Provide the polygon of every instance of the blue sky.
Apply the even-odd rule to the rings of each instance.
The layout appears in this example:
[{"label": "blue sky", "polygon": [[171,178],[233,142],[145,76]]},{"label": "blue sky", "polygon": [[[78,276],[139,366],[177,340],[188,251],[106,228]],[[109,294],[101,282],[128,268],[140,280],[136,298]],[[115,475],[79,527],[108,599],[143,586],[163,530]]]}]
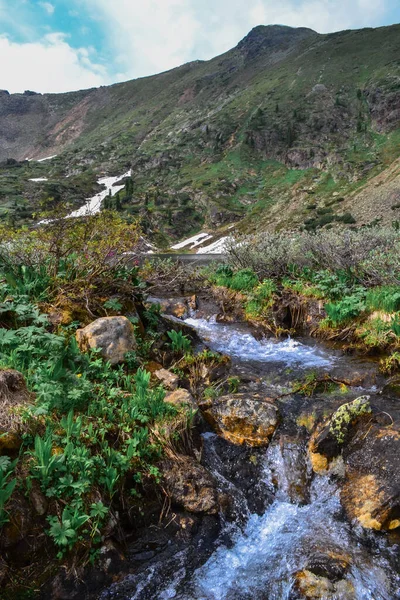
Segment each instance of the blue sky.
[{"label": "blue sky", "polygon": [[190,60],[211,58],[231,48],[253,27],[259,24],[281,24],[310,27],[321,33],[325,33],[344,29],[387,25],[400,22],[400,0],[73,0],[0,0],[0,89],[18,92],[28,89],[43,92],[60,92],[102,85],[148,75],[172,68]]}]

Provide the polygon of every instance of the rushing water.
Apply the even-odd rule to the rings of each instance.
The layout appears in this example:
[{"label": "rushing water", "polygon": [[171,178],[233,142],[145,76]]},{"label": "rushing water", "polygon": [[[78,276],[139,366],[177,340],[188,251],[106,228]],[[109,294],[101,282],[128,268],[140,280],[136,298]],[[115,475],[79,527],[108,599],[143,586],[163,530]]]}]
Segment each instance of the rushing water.
[{"label": "rushing water", "polygon": [[[400,579],[396,567],[397,545],[390,546],[386,536],[368,532],[350,523],[344,516],[340,502],[338,484],[327,476],[313,476],[307,458],[305,442],[299,438],[286,436],[278,430],[275,438],[263,455],[260,479],[273,498],[262,515],[252,514],[248,509],[245,495],[223,473],[223,458],[219,457],[218,436],[212,433],[203,434],[205,449],[205,464],[215,475],[222,491],[231,493],[235,500],[237,512],[241,517],[237,523],[226,523],[216,548],[194,567],[187,549],[168,558],[157,561],[133,577],[123,593],[118,595],[118,583],[101,598],[123,598],[127,600],[166,600],[172,598],[179,600],[294,600],[305,597],[334,600],[400,600]],[[194,317],[187,320],[211,348],[232,356],[237,365],[259,364],[267,374],[273,363],[280,363],[287,367],[325,369],[335,364],[339,358],[325,348],[288,339],[283,341],[257,340],[246,327],[238,325],[224,325]],[[316,564],[328,565],[335,570],[337,562],[346,564],[332,581],[326,580],[328,588],[310,596],[302,596],[296,589],[296,573]]]},{"label": "rushing water", "polygon": [[288,366],[296,366],[301,368],[318,367],[326,367],[333,364],[334,358],[322,349],[315,346],[306,345],[296,340],[289,338],[283,341],[265,338],[257,340],[245,326],[241,328],[237,325],[227,325],[216,323],[215,318],[208,319],[187,318],[186,323],[194,327],[210,348],[245,362],[249,361],[262,362],[280,362]]}]

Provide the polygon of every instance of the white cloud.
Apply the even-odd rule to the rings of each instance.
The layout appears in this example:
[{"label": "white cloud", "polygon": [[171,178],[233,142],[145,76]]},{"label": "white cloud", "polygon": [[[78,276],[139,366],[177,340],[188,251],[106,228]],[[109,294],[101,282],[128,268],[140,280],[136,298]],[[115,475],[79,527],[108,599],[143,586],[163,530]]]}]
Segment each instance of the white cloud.
[{"label": "white cloud", "polygon": [[116,53],[121,70],[125,70],[126,77],[143,76],[163,71],[180,65],[188,60],[193,46],[201,33],[201,23],[195,19],[191,6],[191,0],[148,0],[144,1],[130,0],[115,0],[111,3],[107,0],[85,0],[86,4],[92,9],[94,16],[102,16],[111,45]]},{"label": "white cloud", "polygon": [[252,20],[263,24],[276,23],[299,27],[309,27],[321,33],[327,33],[352,28],[356,28],[373,25],[376,19],[382,16],[385,11],[385,0],[341,0],[303,0],[299,2],[292,0],[285,0],[277,4],[260,0],[257,0],[250,12]]},{"label": "white cloud", "polygon": [[0,84],[3,89],[7,89],[11,92],[21,92],[27,89],[43,92],[59,92],[99,86],[110,82],[102,65],[92,62],[90,49],[85,48],[75,49],[68,44],[64,35],[59,33],[53,33],[45,36],[40,42],[24,43],[16,43],[11,41],[5,36],[0,36],[0,55],[5,58],[0,63]]},{"label": "white cloud", "polygon": [[39,2],[39,5],[50,15],[52,15],[55,11],[55,6],[48,2]]},{"label": "white cloud", "polygon": [[133,78],[163,71],[197,58],[208,59],[231,48],[255,26],[261,24],[282,24],[309,27],[321,33],[373,25],[385,14],[387,0],[279,0],[246,0],[201,0],[153,0],[83,0],[92,12],[93,17],[103,22],[104,31],[114,54],[114,60],[126,78]]}]

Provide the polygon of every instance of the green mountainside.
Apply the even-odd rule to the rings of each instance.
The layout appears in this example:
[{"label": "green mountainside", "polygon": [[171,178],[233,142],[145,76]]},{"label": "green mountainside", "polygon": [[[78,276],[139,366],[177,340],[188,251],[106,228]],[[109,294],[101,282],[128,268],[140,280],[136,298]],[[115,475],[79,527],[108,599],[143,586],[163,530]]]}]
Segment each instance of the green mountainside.
[{"label": "green mountainside", "polygon": [[[141,217],[145,228],[161,245],[204,228],[217,229],[237,224],[238,229],[249,231],[265,228],[331,227],[343,223],[360,225],[400,220],[400,80],[400,25],[322,35],[309,29],[278,26],[257,26],[232,50],[209,61],[195,61],[165,73],[112,86],[64,94],[0,93],[0,218],[27,223],[37,209],[61,203],[64,210],[80,207],[84,199],[100,190],[96,182],[99,175],[117,175],[132,167],[132,185],[118,195],[117,208],[131,218]],[[25,161],[51,156],[57,157],[45,162]],[[49,181],[33,182],[28,179],[44,177]]]}]

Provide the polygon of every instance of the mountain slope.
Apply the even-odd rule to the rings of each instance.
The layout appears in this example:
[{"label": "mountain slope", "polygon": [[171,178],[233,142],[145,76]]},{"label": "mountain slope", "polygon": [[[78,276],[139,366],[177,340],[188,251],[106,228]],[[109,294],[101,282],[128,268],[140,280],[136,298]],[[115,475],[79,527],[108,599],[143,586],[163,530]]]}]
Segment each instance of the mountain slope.
[{"label": "mountain slope", "polygon": [[[257,26],[232,50],[208,62],[197,61],[159,75],[102,88],[66,94],[0,94],[0,159],[40,158],[56,154],[57,158],[50,162],[3,166],[0,172],[0,203],[5,217],[28,218],[30,209],[48,197],[75,206],[82,202],[82,196],[96,190],[96,172],[115,174],[133,166],[133,194],[122,195],[120,208],[133,217],[140,215],[150,232],[160,232],[171,237],[185,235],[203,226],[216,227],[241,220],[241,228],[252,229],[262,226],[316,228],[356,218],[357,189],[382,172],[399,156],[400,90],[400,25],[322,35],[308,29],[279,26]],[[396,208],[387,215],[386,203],[375,202],[374,220],[397,218]],[[46,176],[51,181],[33,186],[26,179]]]}]

